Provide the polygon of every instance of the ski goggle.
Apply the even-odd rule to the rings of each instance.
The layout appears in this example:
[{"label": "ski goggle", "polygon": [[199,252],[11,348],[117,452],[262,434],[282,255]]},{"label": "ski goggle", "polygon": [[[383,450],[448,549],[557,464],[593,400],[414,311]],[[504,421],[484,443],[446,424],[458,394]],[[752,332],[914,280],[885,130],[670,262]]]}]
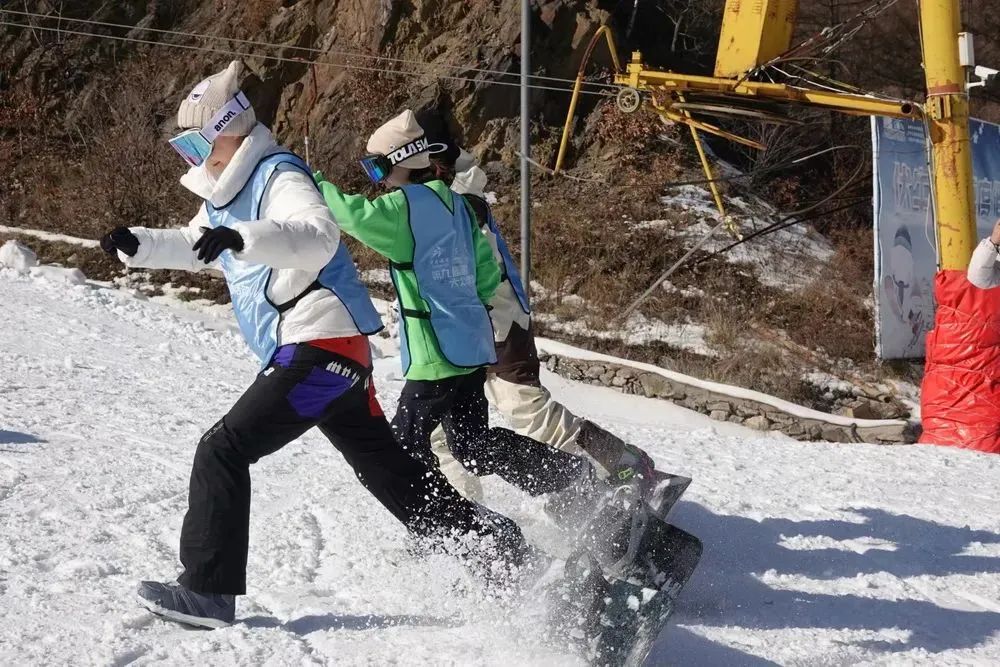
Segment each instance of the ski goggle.
[{"label": "ski goggle", "polygon": [[189,166],[196,167],[201,166],[211,154],[215,140],[234,119],[251,107],[249,102],[242,90],[214,115],[207,125],[201,129],[190,129],[182,132],[167,141]]},{"label": "ski goggle", "polygon": [[376,184],[382,183],[390,174],[394,166],[414,156],[424,152],[437,153],[447,149],[444,144],[430,144],[425,137],[421,137],[409,143],[404,145],[388,154],[368,154],[360,160],[360,164],[371,181]]},{"label": "ski goggle", "polygon": [[392,169],[392,164],[388,157],[382,154],[370,154],[362,158],[360,163],[366,174],[373,183],[378,184],[383,182],[389,175]]},{"label": "ski goggle", "polygon": [[204,163],[210,155],[213,149],[213,144],[204,137],[201,130],[192,129],[183,132],[168,140],[169,143],[174,149],[185,161],[190,166],[197,167]]}]

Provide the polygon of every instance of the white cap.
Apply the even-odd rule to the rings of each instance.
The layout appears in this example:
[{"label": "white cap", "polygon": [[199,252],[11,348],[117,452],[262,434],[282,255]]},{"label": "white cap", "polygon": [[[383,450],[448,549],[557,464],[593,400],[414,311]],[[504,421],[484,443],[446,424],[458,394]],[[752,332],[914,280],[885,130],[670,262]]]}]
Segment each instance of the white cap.
[{"label": "white cap", "polygon": [[[180,129],[202,129],[231,100],[240,92],[240,76],[244,68],[240,61],[234,59],[226,69],[209,77],[195,86],[179,107],[177,115],[177,124]],[[257,123],[252,107],[245,110],[230,122],[220,134],[240,137],[249,135]]]},{"label": "white cap", "polygon": [[[375,131],[368,140],[367,147],[367,152],[386,155],[390,155],[399,149],[410,144],[424,136],[424,131],[417,121],[413,112],[408,109],[384,124]],[[409,169],[421,169],[430,167],[430,153],[425,149],[394,164]]]}]

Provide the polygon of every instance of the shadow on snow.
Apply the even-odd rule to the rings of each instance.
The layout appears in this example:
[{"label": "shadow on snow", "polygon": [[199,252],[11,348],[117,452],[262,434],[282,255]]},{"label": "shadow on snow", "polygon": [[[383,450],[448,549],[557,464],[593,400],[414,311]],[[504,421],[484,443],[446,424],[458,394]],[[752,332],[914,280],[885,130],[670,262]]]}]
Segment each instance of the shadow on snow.
[{"label": "shadow on snow", "polygon": [[[916,593],[921,599],[886,599],[774,589],[757,578],[770,569],[781,575],[797,575],[818,581],[882,573],[901,578],[1000,573],[1000,558],[960,555],[969,543],[998,544],[1000,534],[948,525],[873,508],[850,508],[865,519],[861,524],[840,520],[795,521],[784,519],[753,520],[746,517],[716,514],[694,502],[681,502],[672,519],[702,539],[706,548],[701,563],[681,597],[675,623],[769,630],[790,628],[843,629],[879,631],[895,627],[909,634],[903,641],[858,641],[854,646],[888,653],[920,649],[930,652],[976,647],[1000,629],[1000,613],[962,597],[961,591],[949,591],[948,597],[974,609],[956,609],[942,606],[915,589],[914,585],[899,583],[910,594]],[[653,650],[651,664],[723,664],[758,665],[773,664],[730,647],[720,645],[682,628],[672,627],[662,634]],[[876,538],[895,544],[895,551],[873,549],[863,553],[833,549],[794,550],[781,546],[782,537],[822,536],[838,540]]]}]

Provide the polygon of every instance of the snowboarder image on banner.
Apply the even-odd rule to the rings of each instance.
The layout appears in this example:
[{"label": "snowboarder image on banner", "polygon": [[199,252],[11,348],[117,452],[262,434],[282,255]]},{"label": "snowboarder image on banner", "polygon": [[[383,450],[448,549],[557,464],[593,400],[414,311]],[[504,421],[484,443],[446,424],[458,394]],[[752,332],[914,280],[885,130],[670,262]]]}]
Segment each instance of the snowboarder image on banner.
[{"label": "snowboarder image on banner", "polygon": [[260,362],[261,372],[226,414],[202,436],[195,453],[179,547],[183,571],[176,582],[142,581],[137,592],[142,605],[161,617],[193,626],[222,627],[235,621],[236,597],[246,592],[250,507],[250,466],[317,426],[341,453],[369,492],[420,541],[436,544],[455,535],[478,535],[467,564],[477,573],[514,572],[523,563],[528,550],[517,524],[462,497],[436,469],[399,446],[376,398],[368,336],[382,328],[382,322],[356,272],[355,265],[304,161],[278,144],[268,128],[256,122],[254,110],[240,88],[241,63],[236,62],[202,82],[181,103],[176,117],[181,133],[169,141],[190,168],[180,182],[204,201],[184,229],[114,228],[101,239],[101,247],[131,267],[198,271],[211,266],[223,272],[231,294],[234,313],[245,341]]},{"label": "snowboarder image on banner", "polygon": [[[652,458],[641,449],[627,443],[589,420],[578,417],[554,398],[542,383],[529,303],[518,269],[486,198],[487,175],[475,162],[474,158],[455,142],[444,118],[436,109],[429,109],[416,115],[430,143],[444,148],[430,156],[436,173],[469,202],[482,231],[488,239],[501,273],[501,282],[489,304],[498,361],[488,369],[485,392],[489,401],[518,433],[561,450],[588,457],[602,477],[624,479],[635,477],[652,488],[646,495],[656,496],[657,513],[662,517],[690,482],[690,478],[656,472]],[[432,436],[432,447],[444,473],[456,488],[472,499],[481,499],[482,491],[478,478],[471,475],[452,457],[443,428],[437,427]]]},{"label": "snowboarder image on banner", "polygon": [[927,281],[920,278],[914,259],[912,238],[908,226],[900,225],[893,237],[893,244],[886,254],[886,263],[881,284],[882,296],[896,320],[895,324],[897,329],[905,333],[903,349],[915,356],[923,349],[925,335],[932,325],[933,309],[929,302],[931,295],[931,287]]}]

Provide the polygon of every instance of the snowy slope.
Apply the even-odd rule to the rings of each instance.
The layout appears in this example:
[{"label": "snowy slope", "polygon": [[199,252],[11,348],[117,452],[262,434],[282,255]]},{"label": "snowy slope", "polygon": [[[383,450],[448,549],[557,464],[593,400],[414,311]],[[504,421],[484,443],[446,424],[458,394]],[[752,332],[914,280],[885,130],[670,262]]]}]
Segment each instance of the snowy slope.
[{"label": "snowy slope", "polygon": [[[136,606],[131,593],[138,578],[173,576],[189,465],[197,439],[236,398],[256,370],[228,321],[105,289],[29,278],[0,270],[0,580],[0,665],[249,664],[491,664],[581,664],[580,659],[545,646],[536,616],[484,598],[460,565],[442,557],[414,561],[404,550],[404,531],[369,500],[332,447],[314,432],[256,466],[249,595],[241,599],[236,627],[212,632],[189,631],[157,621]],[[661,466],[696,477],[674,519],[704,539],[707,552],[683,599],[674,624],[659,638],[651,665],[806,664],[988,664],[1000,660],[1000,457],[936,448],[806,444],[764,437],[658,402],[548,377],[555,392],[572,406],[651,451]],[[539,505],[488,479],[490,503],[522,520],[530,537],[542,538],[547,525]],[[380,395],[390,414],[400,389],[396,358],[377,361]]]}]

